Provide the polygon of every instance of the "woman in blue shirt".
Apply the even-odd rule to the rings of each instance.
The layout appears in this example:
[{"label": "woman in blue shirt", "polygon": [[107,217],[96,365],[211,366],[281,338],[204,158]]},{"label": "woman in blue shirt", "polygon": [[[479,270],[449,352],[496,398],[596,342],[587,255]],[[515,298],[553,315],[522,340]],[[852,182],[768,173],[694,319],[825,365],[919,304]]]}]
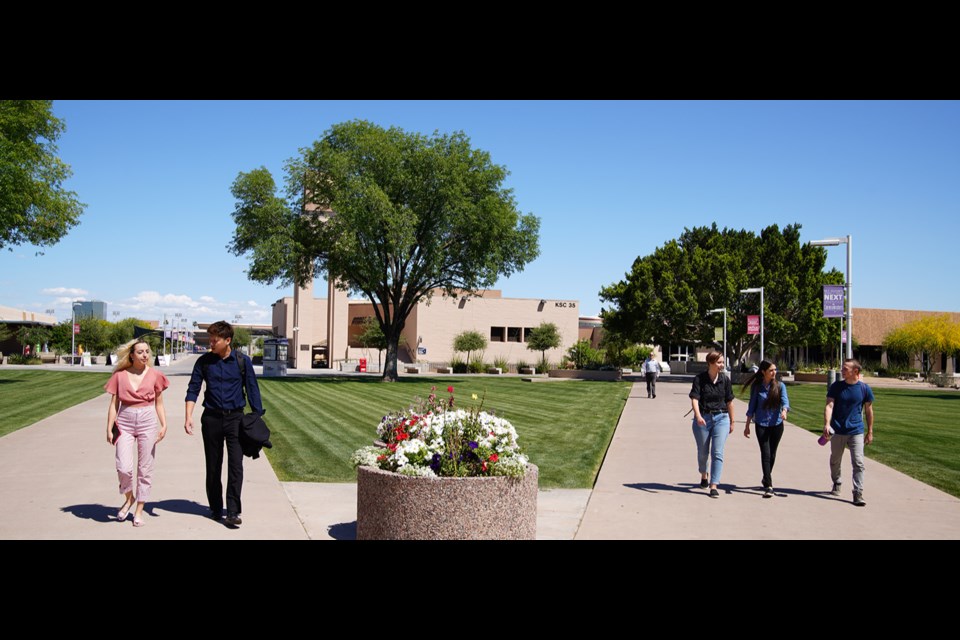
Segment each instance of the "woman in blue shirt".
[{"label": "woman in blue shirt", "polygon": [[744,381],[743,388],[750,386],[751,393],[746,416],[745,437],[749,438],[751,420],[756,423],[757,440],[760,447],[762,472],[763,498],[773,497],[772,472],[776,458],[777,449],[783,434],[785,420],[790,407],[786,387],[782,382],[776,379],[777,365],[765,360],[760,363],[758,370]]}]

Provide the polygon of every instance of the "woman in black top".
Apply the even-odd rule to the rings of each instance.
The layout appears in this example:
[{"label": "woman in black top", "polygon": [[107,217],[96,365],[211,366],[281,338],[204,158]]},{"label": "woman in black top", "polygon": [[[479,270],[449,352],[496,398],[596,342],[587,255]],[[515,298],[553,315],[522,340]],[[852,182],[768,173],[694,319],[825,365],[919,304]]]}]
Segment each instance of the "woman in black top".
[{"label": "woman in black top", "polygon": [[[722,373],[720,365],[722,354],[714,351],[707,355],[708,370],[695,376],[690,395],[694,416],[692,427],[698,451],[698,466],[701,476],[700,488],[710,488],[709,495],[713,498],[719,498],[717,487],[722,473],[724,446],[728,435],[732,433],[734,420],[733,403],[734,396],[730,378]],[[711,459],[709,477],[707,471],[707,462],[708,454]]]}]

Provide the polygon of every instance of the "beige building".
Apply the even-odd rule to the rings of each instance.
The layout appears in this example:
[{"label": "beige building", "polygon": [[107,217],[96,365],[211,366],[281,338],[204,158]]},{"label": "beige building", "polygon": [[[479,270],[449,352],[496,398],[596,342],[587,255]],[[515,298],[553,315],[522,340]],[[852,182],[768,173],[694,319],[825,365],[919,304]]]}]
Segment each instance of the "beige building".
[{"label": "beige building", "polygon": [[[477,295],[448,297],[438,292],[427,302],[420,302],[407,318],[398,355],[399,362],[428,364],[432,367],[447,365],[454,356],[452,345],[455,336],[465,331],[478,331],[488,339],[488,346],[483,355],[484,362],[490,363],[504,357],[512,366],[519,362],[536,363],[542,354],[525,348],[529,332],[542,323],[555,323],[561,335],[561,347],[546,351],[547,358],[555,364],[578,339],[579,305],[575,300],[504,298],[499,290],[486,290]],[[327,299],[313,297],[313,289],[312,285],[297,290],[294,296],[282,298],[273,305],[273,333],[291,339],[291,367],[299,369],[331,363],[335,369],[344,361],[353,362],[365,357],[369,367],[375,367],[378,361],[377,351],[363,348],[356,342],[367,318],[374,317],[373,305],[367,301],[348,300],[346,293],[329,287]]]}]

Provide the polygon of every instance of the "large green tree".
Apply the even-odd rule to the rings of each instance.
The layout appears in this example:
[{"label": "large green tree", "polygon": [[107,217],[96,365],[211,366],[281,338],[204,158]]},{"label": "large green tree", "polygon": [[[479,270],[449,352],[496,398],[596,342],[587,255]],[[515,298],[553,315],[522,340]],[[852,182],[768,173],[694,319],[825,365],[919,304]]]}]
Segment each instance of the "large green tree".
[{"label": "large green tree", "polygon": [[765,287],[764,314],[765,350],[772,353],[783,347],[827,344],[832,339],[829,322],[822,317],[822,284],[842,284],[843,275],[835,269],[825,273],[826,251],[800,242],[800,224],[788,225],[781,231],[778,225],[771,225],[757,234],[745,230],[719,229],[715,225],[686,229],[680,237],[656,249],[653,254],[637,258],[624,279],[601,289],[600,298],[611,305],[601,311],[605,329],[632,341],[650,344],[714,344],[714,328],[722,324],[722,315],[708,313],[712,308],[728,308],[728,353],[734,362],[746,352],[759,349],[759,336],[747,334],[746,315],[759,315],[760,296],[740,294],[742,288]]},{"label": "large green tree", "polygon": [[472,147],[465,133],[421,135],[393,127],[386,129],[362,120],[333,125],[320,140],[286,164],[287,186],[284,198],[278,195],[272,175],[264,168],[240,174],[233,184],[235,233],[228,247],[234,254],[250,256],[249,278],[260,282],[303,285],[322,272],[341,289],[360,293],[373,303],[375,315],[388,342],[383,380],[397,379],[397,345],[407,317],[418,303],[440,290],[452,296],[491,287],[499,278],[519,271],[538,255],[539,218],[518,212],[511,190],[503,186],[508,170],[492,162],[489,153]]},{"label": "large green tree", "polygon": [[467,356],[467,363],[472,362],[470,357],[472,352],[485,350],[488,345],[488,341],[484,335],[477,331],[464,331],[455,337],[452,346],[454,352],[466,352]]},{"label": "large green tree", "polygon": [[64,189],[63,184],[72,174],[71,168],[57,157],[56,141],[65,129],[64,121],[52,115],[52,100],[1,100],[0,105],[0,248],[28,243],[39,246],[53,246],[77,223],[85,205],[78,201],[75,193]]}]

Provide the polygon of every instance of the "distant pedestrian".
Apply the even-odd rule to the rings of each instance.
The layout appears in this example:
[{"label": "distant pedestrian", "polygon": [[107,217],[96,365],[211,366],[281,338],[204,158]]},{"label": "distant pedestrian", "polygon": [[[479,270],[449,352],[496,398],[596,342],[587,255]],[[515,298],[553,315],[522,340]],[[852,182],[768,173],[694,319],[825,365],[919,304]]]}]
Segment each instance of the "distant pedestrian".
[{"label": "distant pedestrian", "polygon": [[[166,434],[166,420],[162,394],[170,384],[166,376],[150,365],[150,345],[140,339],[135,339],[118,349],[118,362],[111,377],[104,388],[111,396],[108,412],[106,436],[107,442],[116,446],[116,462],[121,494],[125,496],[125,501],[117,514],[118,521],[125,521],[132,506],[136,502],[133,524],[137,528],[144,524],[143,509],[151,494],[156,447]],[[134,482],[134,465],[136,469],[136,482]]]},{"label": "distant pedestrian", "polygon": [[659,363],[653,358],[652,351],[647,357],[642,366],[642,370],[645,376],[648,398],[656,398],[656,381],[660,371]]},{"label": "distant pedestrian", "polygon": [[[717,487],[720,481],[724,458],[724,448],[727,437],[733,431],[734,417],[734,396],[730,378],[721,373],[720,364],[723,355],[714,351],[707,355],[708,370],[695,376],[690,394],[692,408],[694,413],[692,428],[698,451],[698,467],[701,475],[700,488],[709,488],[709,495],[713,498],[719,498]],[[707,469],[708,456],[711,460],[709,475]]]},{"label": "distant pedestrian", "polygon": [[750,397],[746,414],[744,436],[749,438],[751,421],[756,422],[756,433],[761,455],[763,498],[773,497],[772,471],[775,464],[778,445],[783,435],[785,419],[790,408],[786,385],[777,379],[777,364],[763,359],[759,366],[758,372],[747,377],[742,388],[750,387]]},{"label": "distant pedestrian", "polygon": [[848,359],[843,362],[841,370],[842,379],[830,386],[827,395],[824,417],[823,437],[830,440],[831,448],[830,465],[832,484],[831,495],[839,496],[841,492],[841,465],[844,447],[850,451],[853,481],[853,504],[857,506],[865,506],[863,495],[863,485],[864,465],[863,461],[864,445],[872,444],[873,438],[874,414],[873,409],[874,395],[870,387],[862,381],[861,364],[855,359]]}]

